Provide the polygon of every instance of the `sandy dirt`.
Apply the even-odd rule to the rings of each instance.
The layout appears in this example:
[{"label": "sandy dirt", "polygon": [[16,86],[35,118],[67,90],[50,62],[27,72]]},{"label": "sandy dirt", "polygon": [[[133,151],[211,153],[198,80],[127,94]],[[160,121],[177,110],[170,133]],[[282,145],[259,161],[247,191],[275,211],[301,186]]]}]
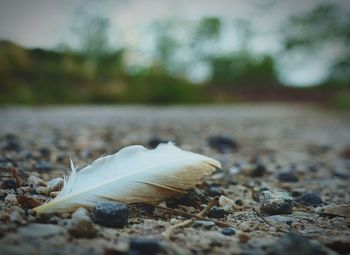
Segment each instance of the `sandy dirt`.
[{"label": "sandy dirt", "polygon": [[[0,166],[1,170],[0,211],[0,254],[346,254],[350,253],[350,223],[349,214],[350,192],[350,114],[294,104],[260,104],[256,105],[182,107],[153,107],[131,106],[19,108],[0,108]],[[69,156],[78,166],[84,166],[104,154],[114,153],[124,146],[138,144],[152,147],[161,141],[173,141],[183,149],[201,153],[219,160],[224,166],[182,199],[163,202],[161,206],[195,215],[204,208],[216,197],[228,198],[229,207],[218,204],[205,216],[217,222],[197,220],[185,227],[174,229],[168,239],[163,234],[170,226],[185,221],[187,217],[162,209],[139,205],[129,206],[129,223],[122,228],[109,228],[93,223],[90,227],[93,234],[88,238],[82,234],[72,234],[72,217],[70,213],[42,216],[35,215],[23,199],[32,199],[40,203],[50,200],[51,192],[46,186],[49,180],[69,173]],[[262,193],[284,191],[291,199],[291,211],[286,213],[278,210],[273,213],[264,210]],[[15,168],[21,181],[19,188],[10,170]],[[306,202],[300,197],[307,193],[313,193],[317,198],[310,196]],[[34,183],[34,176],[44,180],[43,184]],[[231,226],[231,232],[221,225],[217,220]],[[92,217],[90,210],[87,217]]]}]

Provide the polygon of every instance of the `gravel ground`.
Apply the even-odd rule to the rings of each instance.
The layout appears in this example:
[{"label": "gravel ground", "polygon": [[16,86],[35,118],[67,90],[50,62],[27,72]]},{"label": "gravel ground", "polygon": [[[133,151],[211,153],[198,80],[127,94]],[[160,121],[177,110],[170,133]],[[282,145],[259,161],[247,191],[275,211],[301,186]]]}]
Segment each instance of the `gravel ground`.
[{"label": "gravel ground", "polygon": [[[106,107],[87,107],[7,108],[0,109],[0,165],[1,171],[0,188],[0,254],[350,254],[350,223],[349,214],[350,192],[350,114],[322,110],[308,106],[263,104],[214,107],[165,107],[161,108],[134,106]],[[60,179],[49,181],[69,173],[69,156],[78,166],[84,166],[103,154],[114,153],[126,145],[139,144],[154,148],[160,141],[173,141],[182,148],[210,156],[222,162],[223,167],[183,198],[162,203],[168,210],[142,205],[129,205],[128,223],[117,227],[105,227],[103,222],[96,220],[94,212],[80,209],[73,214],[69,213],[40,216],[34,214],[31,208],[48,200],[55,195],[60,187]],[[184,215],[178,215],[176,209],[195,215],[216,198],[220,200],[205,216],[213,221],[195,220],[185,227],[174,229],[166,239],[164,232],[171,226],[187,219]],[[18,182],[10,170],[16,168]]]}]

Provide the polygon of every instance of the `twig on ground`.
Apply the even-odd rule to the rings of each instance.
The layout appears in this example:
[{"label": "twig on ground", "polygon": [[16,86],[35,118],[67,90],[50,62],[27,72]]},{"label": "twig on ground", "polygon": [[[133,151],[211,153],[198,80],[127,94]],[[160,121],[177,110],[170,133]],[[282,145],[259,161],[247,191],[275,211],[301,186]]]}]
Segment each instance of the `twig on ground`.
[{"label": "twig on ground", "polygon": [[272,226],[274,225],[272,224],[267,220],[266,219],[263,215],[254,208],[251,209],[265,222],[263,223],[265,223],[271,227],[277,228],[276,229],[276,230],[281,232],[285,233],[288,232],[276,226]]},{"label": "twig on ground", "polygon": [[15,167],[13,167],[10,169],[12,176],[13,174],[13,178],[15,179],[17,187],[20,187],[22,183],[22,181],[20,177],[19,177]]},{"label": "twig on ground", "polygon": [[181,215],[186,217],[198,219],[202,220],[211,221],[215,223],[217,225],[221,227],[233,227],[233,226],[229,224],[222,221],[213,220],[213,219],[207,217],[201,216],[194,214],[186,212],[176,209],[169,208],[161,206],[156,205],[155,207],[159,209],[167,211],[173,214]]},{"label": "twig on ground", "polygon": [[270,226],[273,227],[273,226],[270,222],[266,220],[264,216],[254,208],[251,209],[265,222],[263,223],[265,223]]},{"label": "twig on ground", "polygon": [[[208,204],[205,208],[196,215],[193,215],[197,217],[194,217],[191,215],[192,218],[182,222],[176,224],[171,226],[165,230],[162,234],[165,238],[170,239],[170,236],[173,230],[177,229],[176,228],[188,226],[194,222],[196,218],[201,217],[202,217],[208,213],[210,209],[218,203],[218,199],[217,197],[208,203]],[[210,219],[205,219],[208,220],[212,220]],[[162,207],[161,207],[162,209],[164,208]]]}]

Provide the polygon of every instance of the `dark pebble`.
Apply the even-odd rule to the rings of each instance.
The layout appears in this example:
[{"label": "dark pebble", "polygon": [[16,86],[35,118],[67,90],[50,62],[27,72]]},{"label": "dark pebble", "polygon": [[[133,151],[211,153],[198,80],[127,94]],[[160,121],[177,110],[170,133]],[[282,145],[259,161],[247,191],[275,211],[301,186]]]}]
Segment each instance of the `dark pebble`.
[{"label": "dark pebble", "polygon": [[19,152],[21,150],[21,146],[19,142],[15,140],[10,140],[12,141],[7,141],[7,143],[4,148],[6,150]]},{"label": "dark pebble", "polygon": [[238,147],[236,140],[228,136],[216,135],[218,136],[210,136],[208,139],[208,143],[210,147],[222,153],[227,152],[233,151],[237,151]]},{"label": "dark pebble", "polygon": [[51,154],[51,152],[49,148],[43,147],[44,148],[40,148],[40,150],[39,150],[42,156],[46,158],[49,158]]},{"label": "dark pebble", "polygon": [[31,152],[27,152],[25,155],[25,159],[29,160],[32,159],[36,159]]},{"label": "dark pebble", "polygon": [[[207,199],[207,197],[203,192],[198,189],[192,189],[186,194],[180,198],[176,200],[173,200],[173,204],[170,204],[169,202],[169,207],[180,204],[182,205],[191,206],[199,205],[203,203],[206,203]],[[168,201],[167,204],[168,206]]]},{"label": "dark pebble", "polygon": [[278,180],[282,182],[289,182],[293,183],[294,182],[298,182],[299,180],[298,176],[293,172],[291,171],[285,171],[287,172],[282,172],[277,175]]},{"label": "dark pebble", "polygon": [[282,254],[287,255],[296,255],[294,254],[303,255],[314,255],[323,254],[320,249],[312,244],[309,240],[302,236],[295,233],[287,233],[277,240],[275,244],[270,247],[269,250],[268,254],[273,255],[278,255]]},{"label": "dark pebble", "polygon": [[137,208],[137,209],[142,216],[142,214],[145,215],[152,216],[154,212],[155,207],[153,205],[143,204],[139,204]]},{"label": "dark pebble", "polygon": [[255,167],[254,167],[250,173],[250,176],[255,177],[263,177],[267,171],[267,170],[264,164],[260,163],[257,163]]},{"label": "dark pebble", "polygon": [[3,181],[2,187],[5,189],[16,189],[17,187],[16,181],[12,179],[7,179]]},{"label": "dark pebble", "polygon": [[61,155],[57,155],[56,160],[57,163],[63,163],[65,159],[65,156]]},{"label": "dark pebble", "polygon": [[21,149],[21,145],[18,140],[18,137],[12,134],[9,134],[5,136],[5,146],[2,148],[6,150],[19,152],[22,148]]},{"label": "dark pebble", "polygon": [[208,216],[212,218],[222,218],[228,213],[225,210],[217,206],[215,206],[208,212]]},{"label": "dark pebble", "polygon": [[349,173],[349,172],[344,169],[335,169],[333,172],[333,176],[340,179],[346,180],[350,178]]},{"label": "dark pebble", "polygon": [[129,214],[127,206],[121,203],[100,203],[98,204],[97,204],[93,212],[93,221],[98,224],[107,227],[112,227],[121,228],[128,224],[128,218]]},{"label": "dark pebble", "polygon": [[158,253],[162,251],[163,248],[161,242],[155,239],[143,238],[134,238],[130,240],[129,247],[129,255],[153,255]]},{"label": "dark pebble", "polygon": [[242,200],[241,199],[237,199],[235,202],[235,204],[239,206],[243,206],[244,204]]},{"label": "dark pebble", "polygon": [[0,158],[0,163],[6,164],[9,163],[14,164],[14,160],[12,158],[5,156],[1,157]]},{"label": "dark pebble", "polygon": [[301,189],[296,189],[291,192],[293,198],[294,197],[298,197],[302,195],[305,191]]},{"label": "dark pebble", "polygon": [[168,140],[164,140],[159,138],[153,137],[155,138],[151,138],[148,142],[148,146],[151,148],[155,148],[161,143],[167,143],[170,141]]},{"label": "dark pebble", "polygon": [[264,213],[271,215],[288,214],[292,213],[292,199],[288,193],[283,191],[277,190],[273,190],[269,191],[263,191],[260,196],[260,210]]},{"label": "dark pebble", "polygon": [[236,232],[235,229],[234,229],[230,227],[228,227],[224,228],[221,232],[222,234],[228,236],[235,235]]},{"label": "dark pebble", "polygon": [[[51,217],[48,221],[48,223],[56,225],[60,223],[62,220],[61,218],[57,216],[55,216]],[[67,222],[63,222],[66,224],[67,224]]]},{"label": "dark pebble", "polygon": [[309,167],[308,165],[308,171],[313,172],[314,173],[318,171],[318,167],[314,165],[310,165]]},{"label": "dark pebble", "polygon": [[41,171],[48,171],[53,169],[52,165],[48,162],[44,161],[39,161],[36,166],[36,170]]},{"label": "dark pebble", "polygon": [[307,192],[303,194],[295,199],[295,201],[305,206],[312,206],[316,207],[322,205],[323,203],[323,201],[317,193],[313,192]]},{"label": "dark pebble", "polygon": [[3,191],[0,193],[0,201],[4,201],[4,200],[7,195],[7,193]]},{"label": "dark pebble", "polygon": [[167,200],[166,202],[166,206],[170,208],[176,208],[178,205],[179,204],[177,200],[169,199],[171,200]]},{"label": "dark pebble", "polygon": [[224,194],[224,190],[223,192],[222,188],[215,186],[209,186],[206,191],[207,191],[208,195],[211,196],[219,196]]}]

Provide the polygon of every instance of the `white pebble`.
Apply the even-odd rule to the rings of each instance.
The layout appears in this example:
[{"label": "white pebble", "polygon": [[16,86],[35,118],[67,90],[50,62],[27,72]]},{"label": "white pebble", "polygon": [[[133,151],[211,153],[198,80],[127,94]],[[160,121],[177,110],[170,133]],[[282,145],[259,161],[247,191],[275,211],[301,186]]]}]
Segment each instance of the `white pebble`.
[{"label": "white pebble", "polygon": [[46,186],[46,182],[40,178],[39,178],[35,176],[30,176],[28,179],[28,184],[33,187]]},{"label": "white pebble", "polygon": [[50,189],[47,187],[46,187],[41,186],[35,189],[36,193],[47,196],[50,194]]},{"label": "white pebble", "polygon": [[17,204],[17,198],[15,194],[9,194],[5,197],[4,201],[5,199],[5,202],[12,204]]},{"label": "white pebble", "polygon": [[19,223],[23,222],[23,218],[21,214],[17,211],[13,211],[12,213],[11,211],[10,218],[9,216],[11,222],[14,222]]},{"label": "white pebble", "polygon": [[48,185],[48,188],[52,191],[56,191],[61,190],[61,189],[63,186],[64,182],[63,178],[59,177],[60,178],[55,178],[49,181],[47,185]]}]

